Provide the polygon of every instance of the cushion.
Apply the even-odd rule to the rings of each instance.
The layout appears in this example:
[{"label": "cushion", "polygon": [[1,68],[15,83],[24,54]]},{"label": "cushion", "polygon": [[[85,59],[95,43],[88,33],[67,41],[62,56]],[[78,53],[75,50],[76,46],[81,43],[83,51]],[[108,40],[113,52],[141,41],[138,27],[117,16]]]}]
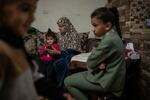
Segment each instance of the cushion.
[{"label": "cushion", "polygon": [[[33,55],[37,55],[38,53],[38,47],[42,44],[44,43],[45,39],[45,34],[47,33],[41,32],[38,30],[34,28],[32,28],[32,29],[28,31],[28,35],[26,36],[24,40],[25,40],[25,44],[27,48],[28,51],[29,49],[29,53],[31,53]],[[87,46],[89,34],[91,32],[81,32],[83,33],[78,33],[81,41],[81,52],[86,52],[87,50]]]},{"label": "cushion", "polygon": [[91,52],[92,49],[98,46],[98,45],[101,40],[102,39],[90,38],[89,38],[87,43],[86,44],[86,52]]},{"label": "cushion", "polygon": [[40,32],[40,31],[34,28],[30,28],[32,29],[28,31],[28,35],[24,38],[25,44],[25,45],[27,49],[31,55],[37,55],[38,53],[38,47],[42,44],[44,43],[45,39],[45,33],[44,32]]},{"label": "cushion", "polygon": [[79,35],[81,42],[81,48],[83,52],[86,52],[87,44],[88,39],[90,32],[81,32],[83,33],[79,33]]}]

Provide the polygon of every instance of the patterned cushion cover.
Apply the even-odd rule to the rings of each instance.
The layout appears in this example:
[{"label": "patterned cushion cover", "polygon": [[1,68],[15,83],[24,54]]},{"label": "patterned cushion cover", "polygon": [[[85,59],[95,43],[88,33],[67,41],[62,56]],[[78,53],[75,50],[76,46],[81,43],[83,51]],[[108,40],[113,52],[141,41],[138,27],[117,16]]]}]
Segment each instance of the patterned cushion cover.
[{"label": "patterned cushion cover", "polygon": [[84,33],[79,33],[79,36],[81,40],[81,46],[82,52],[86,52],[87,45],[88,39],[90,32],[82,32]]},{"label": "patterned cushion cover", "polygon": [[44,32],[40,32],[40,31],[34,28],[34,31],[33,28],[31,32],[29,29],[28,34],[24,39],[25,43],[25,45],[27,49],[31,55],[38,55],[38,49],[40,45],[44,43],[45,39],[45,33]]},{"label": "patterned cushion cover", "polygon": [[[45,32],[41,32],[38,30],[32,27],[30,31],[29,29],[28,35],[25,37],[24,41],[25,39],[25,44],[27,48],[27,49],[31,55],[38,55],[38,49],[40,45],[44,43],[45,39],[45,35],[46,33]],[[86,51],[87,47],[88,40],[89,34],[91,32],[81,32],[83,33],[79,33],[79,36],[81,40],[81,46],[82,52],[86,52],[87,50]]]}]

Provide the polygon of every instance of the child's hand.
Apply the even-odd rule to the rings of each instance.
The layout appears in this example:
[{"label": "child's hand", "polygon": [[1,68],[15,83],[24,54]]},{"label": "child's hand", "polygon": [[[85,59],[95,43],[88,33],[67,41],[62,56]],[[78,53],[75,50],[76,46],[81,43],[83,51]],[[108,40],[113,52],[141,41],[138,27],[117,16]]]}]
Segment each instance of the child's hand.
[{"label": "child's hand", "polygon": [[98,68],[102,70],[106,68],[106,64],[103,63],[99,65]]},{"label": "child's hand", "polygon": [[55,51],[51,49],[47,49],[48,53],[53,54],[54,52]]}]

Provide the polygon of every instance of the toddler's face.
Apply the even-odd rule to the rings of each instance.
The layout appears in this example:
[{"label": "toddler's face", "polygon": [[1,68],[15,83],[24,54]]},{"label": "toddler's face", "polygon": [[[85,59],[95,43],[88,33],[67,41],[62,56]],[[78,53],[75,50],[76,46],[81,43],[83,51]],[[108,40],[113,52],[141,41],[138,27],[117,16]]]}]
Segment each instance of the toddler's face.
[{"label": "toddler's face", "polygon": [[29,28],[34,19],[34,13],[36,8],[37,0],[16,0],[16,1],[5,5],[3,11],[2,9],[3,14],[2,19],[2,25],[7,28],[16,33],[19,35],[23,36],[26,35],[27,31]]},{"label": "toddler's face", "polygon": [[53,37],[49,36],[47,38],[46,36],[46,41],[48,45],[52,45],[54,42],[54,41]]},{"label": "toddler's face", "polygon": [[100,37],[104,35],[109,29],[107,29],[107,23],[104,23],[102,20],[98,19],[96,18],[98,17],[93,17],[91,20],[91,21],[93,28],[92,30],[97,37]]}]

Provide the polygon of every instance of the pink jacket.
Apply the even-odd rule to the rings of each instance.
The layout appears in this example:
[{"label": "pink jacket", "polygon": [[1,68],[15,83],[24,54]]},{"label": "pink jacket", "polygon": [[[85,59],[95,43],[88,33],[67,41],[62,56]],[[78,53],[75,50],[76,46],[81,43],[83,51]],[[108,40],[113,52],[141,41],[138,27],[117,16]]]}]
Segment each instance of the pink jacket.
[{"label": "pink jacket", "polygon": [[[48,45],[46,44],[45,44],[43,46],[41,46],[38,51],[39,51],[40,58],[42,61],[54,61],[55,58],[54,57],[53,55],[51,55],[47,52],[47,48],[51,49],[50,48],[55,48],[56,50],[61,51],[60,45],[57,43],[52,44],[51,46]],[[49,47],[51,47],[49,48]]]}]

